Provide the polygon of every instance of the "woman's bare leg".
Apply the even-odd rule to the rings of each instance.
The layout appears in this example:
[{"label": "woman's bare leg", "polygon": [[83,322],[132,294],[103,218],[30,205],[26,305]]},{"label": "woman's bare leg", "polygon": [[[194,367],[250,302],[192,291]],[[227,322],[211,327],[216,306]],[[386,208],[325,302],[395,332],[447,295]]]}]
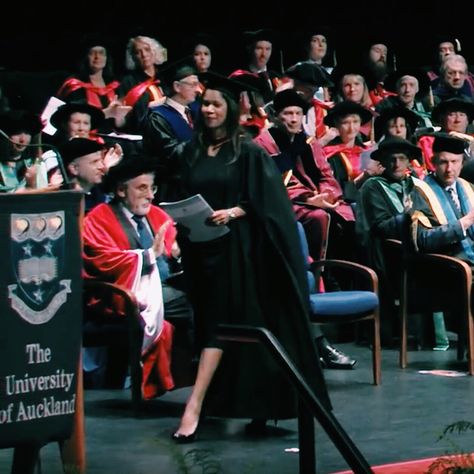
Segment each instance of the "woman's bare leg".
[{"label": "woman's bare leg", "polygon": [[189,398],[186,404],[185,410],[181,420],[180,425],[176,433],[183,436],[188,436],[195,432],[198,425],[203,402],[209,386],[221,359],[223,351],[217,348],[204,348],[201,353],[196,380]]}]

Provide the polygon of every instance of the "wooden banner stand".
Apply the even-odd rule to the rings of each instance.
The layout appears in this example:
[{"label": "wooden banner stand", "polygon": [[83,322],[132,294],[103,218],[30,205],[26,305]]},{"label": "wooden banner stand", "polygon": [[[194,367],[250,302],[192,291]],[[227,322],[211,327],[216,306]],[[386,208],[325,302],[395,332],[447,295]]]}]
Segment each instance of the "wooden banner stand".
[{"label": "wooden banner stand", "polygon": [[81,193],[73,191],[57,191],[49,193],[0,195],[0,249],[3,266],[0,276],[0,289],[4,289],[0,296],[0,448],[14,448],[11,472],[15,474],[33,474],[39,461],[40,448],[51,442],[58,442],[64,471],[85,473],[85,447],[82,369],[80,359],[82,324],[81,233],[83,200]]}]

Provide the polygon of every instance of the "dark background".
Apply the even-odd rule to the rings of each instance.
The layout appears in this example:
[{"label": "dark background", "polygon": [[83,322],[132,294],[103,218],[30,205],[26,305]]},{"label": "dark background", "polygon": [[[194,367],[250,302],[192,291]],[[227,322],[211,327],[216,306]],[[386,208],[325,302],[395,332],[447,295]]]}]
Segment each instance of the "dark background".
[{"label": "dark background", "polygon": [[260,2],[216,1],[217,7],[203,1],[160,0],[117,2],[110,1],[70,1],[58,7],[44,2],[29,4],[11,2],[8,7],[13,13],[3,13],[0,31],[0,65],[7,68],[26,70],[75,69],[75,49],[83,34],[91,32],[99,32],[112,40],[116,67],[121,68],[126,40],[131,36],[140,33],[156,37],[169,51],[169,59],[175,59],[182,55],[187,38],[197,31],[211,31],[219,40],[220,50],[218,55],[235,65],[242,51],[241,31],[269,27],[282,33],[285,66],[301,58],[299,34],[317,25],[330,25],[334,33],[332,43],[341,59],[354,53],[369,32],[391,40],[399,65],[431,62],[432,40],[436,33],[451,33],[463,39],[463,53],[470,63],[471,47],[468,43],[472,21],[467,2],[458,2],[414,0],[407,2],[388,0],[383,1],[363,0],[346,2],[334,0],[308,0]]}]

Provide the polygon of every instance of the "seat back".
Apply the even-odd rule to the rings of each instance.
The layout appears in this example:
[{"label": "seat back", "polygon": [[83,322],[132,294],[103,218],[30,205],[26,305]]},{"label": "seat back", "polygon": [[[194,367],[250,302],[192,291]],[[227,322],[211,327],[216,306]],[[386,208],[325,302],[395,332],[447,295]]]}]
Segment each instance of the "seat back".
[{"label": "seat back", "polygon": [[83,348],[105,346],[113,358],[113,366],[108,367],[108,382],[113,385],[122,384],[126,373],[127,364],[130,368],[132,403],[134,413],[138,415],[142,401],[142,394],[141,387],[142,381],[141,350],[143,338],[143,328],[140,322],[138,303],[133,293],[121,286],[106,282],[91,280],[84,280],[83,307]]},{"label": "seat back", "polygon": [[474,375],[474,335],[471,308],[472,271],[468,264],[456,258],[439,254],[415,252],[410,233],[410,224],[407,215],[399,219],[399,235],[402,240],[388,239],[384,244],[384,257],[391,279],[391,286],[395,298],[399,299],[400,341],[400,366],[404,369],[407,365],[407,318],[410,313],[427,313],[440,312],[456,314],[459,321],[460,335],[458,345],[458,359],[464,355],[464,342],[468,342],[468,369],[470,374]]},{"label": "seat back", "polygon": [[[310,294],[310,321],[316,324],[336,323],[356,323],[368,319],[372,324],[372,352],[373,382],[376,386],[381,383],[381,360],[378,285],[377,276],[374,271],[362,265],[351,262],[339,260],[324,260],[310,263],[309,251],[305,233],[302,224],[297,222],[301,248],[307,271]],[[355,288],[349,291],[318,292],[319,277],[324,267],[340,269],[353,275],[353,281],[362,285],[362,290]]]}]

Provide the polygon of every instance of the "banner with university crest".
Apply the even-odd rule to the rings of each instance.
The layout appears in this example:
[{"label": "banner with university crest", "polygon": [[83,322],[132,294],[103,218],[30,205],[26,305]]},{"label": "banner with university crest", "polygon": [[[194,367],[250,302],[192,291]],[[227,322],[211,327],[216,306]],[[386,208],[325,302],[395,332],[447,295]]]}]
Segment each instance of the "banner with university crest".
[{"label": "banner with university crest", "polygon": [[81,241],[80,237],[82,200],[81,193],[70,191],[58,191],[48,193],[26,194],[0,194],[0,257],[2,263],[0,305],[0,448],[13,447],[20,444],[37,443],[44,444],[50,441],[66,439],[70,436],[76,405],[77,368],[80,351],[82,319]]}]

